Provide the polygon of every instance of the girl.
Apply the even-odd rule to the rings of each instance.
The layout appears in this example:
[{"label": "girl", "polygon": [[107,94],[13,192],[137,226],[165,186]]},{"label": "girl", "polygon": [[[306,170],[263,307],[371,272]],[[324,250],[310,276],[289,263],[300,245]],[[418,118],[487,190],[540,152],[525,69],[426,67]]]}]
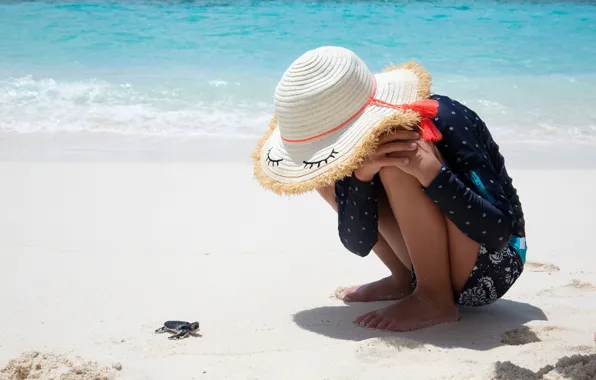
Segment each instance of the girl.
[{"label": "girl", "polygon": [[268,132],[260,141],[253,155],[255,176],[264,187],[280,194],[297,194],[316,189],[337,212],[339,237],[348,250],[364,258],[373,250],[391,272],[390,276],[375,282],[346,290],[339,296],[348,303],[393,299],[395,303],[357,318],[356,322],[363,327],[402,331],[458,320],[458,305],[480,306],[490,304],[503,296],[522,273],[526,253],[524,219],[520,202],[497,145],[482,120],[470,109],[448,97],[430,94],[431,77],[422,67],[414,63],[391,67],[379,74],[372,74],[361,59],[348,49],[337,47],[323,47],[304,53],[287,69],[275,90],[275,114]]}]

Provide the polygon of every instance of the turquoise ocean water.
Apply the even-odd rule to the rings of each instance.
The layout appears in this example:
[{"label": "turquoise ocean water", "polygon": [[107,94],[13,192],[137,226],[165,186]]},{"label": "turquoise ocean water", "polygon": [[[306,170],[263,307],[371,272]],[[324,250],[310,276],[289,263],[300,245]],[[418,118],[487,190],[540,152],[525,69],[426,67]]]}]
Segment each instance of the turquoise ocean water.
[{"label": "turquoise ocean water", "polygon": [[434,73],[434,92],[447,94],[468,104],[485,118],[498,140],[539,140],[596,139],[596,2],[512,1],[181,1],[5,1],[0,4],[0,132],[11,134],[59,132],[75,133],[82,131],[167,136],[203,135],[253,137],[265,131],[272,109],[272,91],[285,68],[304,51],[323,45],[341,45],[354,50],[374,72],[386,65],[414,58]]}]

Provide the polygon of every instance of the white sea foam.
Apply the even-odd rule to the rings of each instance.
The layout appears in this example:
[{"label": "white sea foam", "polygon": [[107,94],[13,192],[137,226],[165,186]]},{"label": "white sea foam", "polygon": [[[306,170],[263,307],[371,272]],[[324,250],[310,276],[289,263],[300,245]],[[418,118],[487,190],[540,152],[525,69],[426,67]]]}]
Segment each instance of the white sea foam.
[{"label": "white sea foam", "polygon": [[231,83],[225,80],[213,80],[208,82],[210,86],[217,87],[223,87],[231,85],[236,86],[240,86],[240,83],[236,82],[233,82]]},{"label": "white sea foam", "polygon": [[47,132],[107,132],[141,134],[186,135],[206,134],[235,135],[253,135],[266,130],[272,111],[271,105],[257,100],[244,99],[232,93],[226,94],[201,93],[201,91],[157,86],[140,86],[127,83],[117,84],[99,80],[68,82],[49,79],[36,79],[28,76],[0,82],[0,131],[24,133]]},{"label": "white sea foam", "polygon": [[[176,86],[164,79],[157,84],[117,83],[96,79],[69,81],[28,76],[0,81],[0,132],[26,133],[47,132],[107,132],[124,134],[176,136],[199,135],[228,136],[259,136],[265,131],[273,111],[273,105],[262,88],[256,93],[257,85],[217,79],[194,86]],[[468,105],[486,121],[497,141],[596,140],[596,113],[590,101],[595,80],[577,80],[533,77],[489,78],[463,78],[444,78],[436,87],[439,93],[446,94]]]}]

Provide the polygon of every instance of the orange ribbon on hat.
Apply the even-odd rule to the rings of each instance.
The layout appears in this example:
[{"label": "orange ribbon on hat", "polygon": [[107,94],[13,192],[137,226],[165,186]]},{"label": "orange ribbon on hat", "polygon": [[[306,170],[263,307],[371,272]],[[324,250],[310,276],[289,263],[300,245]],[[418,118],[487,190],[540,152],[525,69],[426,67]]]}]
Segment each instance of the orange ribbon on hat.
[{"label": "orange ribbon on hat", "polygon": [[339,125],[325,132],[303,139],[289,139],[281,137],[283,141],[291,143],[307,142],[332,133],[347,125],[365,110],[370,104],[374,104],[392,108],[398,110],[411,110],[417,113],[421,116],[420,125],[420,134],[423,140],[431,142],[436,142],[442,140],[442,134],[437,128],[432,120],[437,114],[439,105],[438,101],[431,99],[425,99],[406,104],[397,105],[385,102],[374,97],[377,86],[376,78],[374,78],[374,84],[372,93],[367,101],[355,114]]},{"label": "orange ribbon on hat", "polygon": [[396,109],[411,110],[421,115],[420,126],[420,134],[423,140],[432,142],[436,142],[442,140],[442,134],[437,128],[432,120],[437,114],[439,104],[437,100],[431,99],[424,99],[412,103],[399,105],[395,105],[373,98],[372,103]]}]

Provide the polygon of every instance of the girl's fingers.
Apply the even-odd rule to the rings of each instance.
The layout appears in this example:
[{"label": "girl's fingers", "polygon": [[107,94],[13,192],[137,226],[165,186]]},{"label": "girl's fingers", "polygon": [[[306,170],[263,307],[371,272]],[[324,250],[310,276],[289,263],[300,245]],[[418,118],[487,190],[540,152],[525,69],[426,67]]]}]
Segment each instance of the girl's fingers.
[{"label": "girl's fingers", "polygon": [[420,137],[418,133],[414,131],[403,130],[399,130],[389,134],[384,135],[379,138],[379,142],[382,144],[392,141],[399,140],[416,140]]},{"label": "girl's fingers", "polygon": [[416,150],[417,146],[416,142],[412,141],[395,141],[393,142],[389,142],[382,145],[377,149],[376,153],[382,155],[396,152],[407,151],[411,151]]},{"label": "girl's fingers", "polygon": [[410,162],[409,158],[405,157],[382,157],[375,161],[381,166],[397,166],[397,167],[406,165]]}]

